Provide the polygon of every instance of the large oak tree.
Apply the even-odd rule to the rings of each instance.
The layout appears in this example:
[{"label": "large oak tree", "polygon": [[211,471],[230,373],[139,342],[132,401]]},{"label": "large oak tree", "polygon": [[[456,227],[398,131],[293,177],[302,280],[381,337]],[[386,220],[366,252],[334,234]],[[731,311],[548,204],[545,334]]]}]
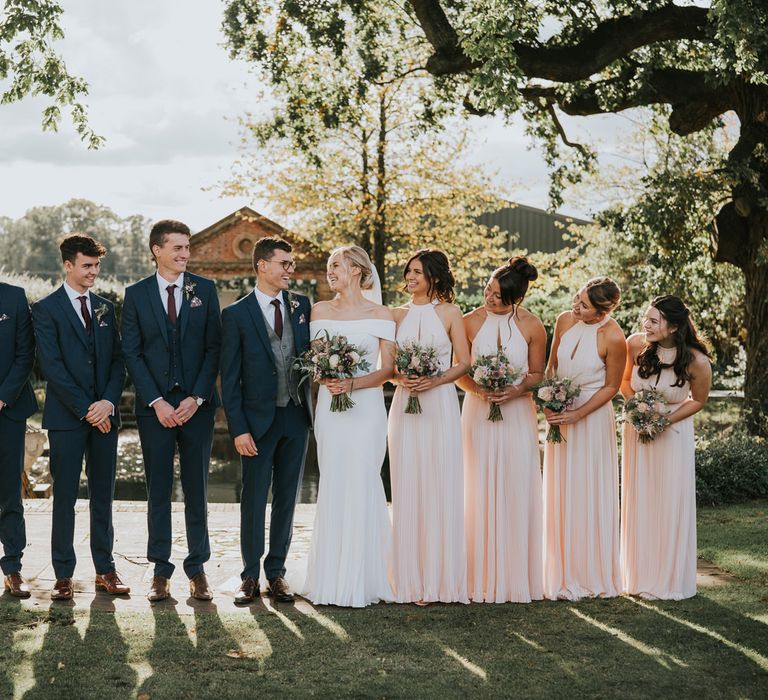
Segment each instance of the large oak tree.
[{"label": "large oak tree", "polygon": [[[739,117],[739,137],[722,166],[730,187],[730,199],[712,214],[715,260],[734,264],[744,273],[747,364],[745,388],[751,430],[767,430],[760,417],[768,414],[768,364],[759,350],[768,345],[768,33],[768,4],[762,0],[720,0],[674,3],[664,0],[407,0],[399,7],[430,51],[423,65],[444,95],[475,113],[523,113],[537,136],[542,137],[557,185],[566,177],[579,176],[565,168],[560,146],[573,146],[575,170],[589,167],[593,155],[588,147],[570,143],[557,113],[584,116],[617,112],[638,107],[668,105],[668,129],[681,136],[708,129],[726,112],[733,111]],[[381,1],[363,0],[229,0],[225,24],[232,36],[248,37],[266,10],[277,5],[276,22],[300,23],[310,40],[320,46],[332,46],[341,57],[346,53],[345,24],[351,18],[358,22],[371,18],[371,43],[385,30],[374,19]]]}]

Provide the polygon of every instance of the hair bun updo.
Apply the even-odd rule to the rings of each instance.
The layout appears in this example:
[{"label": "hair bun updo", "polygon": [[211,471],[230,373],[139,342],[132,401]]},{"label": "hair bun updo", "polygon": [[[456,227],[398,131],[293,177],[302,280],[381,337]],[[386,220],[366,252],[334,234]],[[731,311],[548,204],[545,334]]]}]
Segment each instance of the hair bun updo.
[{"label": "hair bun updo", "polygon": [[530,263],[526,257],[520,256],[514,256],[508,260],[509,267],[529,282],[535,281],[538,277],[537,269]]}]

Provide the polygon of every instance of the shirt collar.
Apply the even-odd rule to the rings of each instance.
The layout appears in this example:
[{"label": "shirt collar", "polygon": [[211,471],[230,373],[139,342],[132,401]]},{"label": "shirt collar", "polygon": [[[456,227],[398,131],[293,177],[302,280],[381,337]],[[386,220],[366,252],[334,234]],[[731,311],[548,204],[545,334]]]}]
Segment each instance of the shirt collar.
[{"label": "shirt collar", "polygon": [[85,292],[81,293],[75,290],[64,281],[63,287],[69,298],[73,302],[82,296],[85,296],[88,301],[90,301],[90,291],[86,290]]},{"label": "shirt collar", "polygon": [[168,281],[159,274],[159,272],[156,272],[156,277],[158,285],[164,293],[170,284],[175,284],[178,290],[183,287],[185,273],[181,273],[175,281],[171,282]]},{"label": "shirt collar", "polygon": [[282,306],[283,302],[282,295],[282,291],[279,291],[277,295],[273,297],[271,297],[255,287],[254,290],[257,299],[262,306],[269,306],[273,300],[277,299]]}]

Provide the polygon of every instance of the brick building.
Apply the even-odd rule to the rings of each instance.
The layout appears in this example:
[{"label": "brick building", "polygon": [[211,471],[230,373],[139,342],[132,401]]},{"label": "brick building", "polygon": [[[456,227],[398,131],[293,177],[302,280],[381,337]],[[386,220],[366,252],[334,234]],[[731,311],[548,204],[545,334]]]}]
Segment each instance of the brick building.
[{"label": "brick building", "polygon": [[191,258],[187,268],[192,272],[216,280],[220,303],[223,308],[250,292],[256,283],[251,257],[255,242],[265,236],[278,236],[288,241],[293,247],[293,254],[297,262],[294,287],[297,291],[307,295],[311,300],[331,298],[326,279],[326,253],[313,243],[285,229],[278,224],[248,207],[242,208],[195,234],[190,238]]}]

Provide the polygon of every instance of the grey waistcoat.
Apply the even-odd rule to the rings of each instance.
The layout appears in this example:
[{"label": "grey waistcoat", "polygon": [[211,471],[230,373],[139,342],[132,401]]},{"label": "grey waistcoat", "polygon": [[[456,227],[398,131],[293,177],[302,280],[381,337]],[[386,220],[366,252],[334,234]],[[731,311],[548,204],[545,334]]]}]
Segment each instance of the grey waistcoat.
[{"label": "grey waistcoat", "polygon": [[283,310],[283,332],[282,339],[276,335],[269,320],[264,316],[271,347],[275,360],[275,366],[277,378],[277,384],[276,407],[286,407],[291,398],[296,406],[301,405],[298,384],[300,378],[297,372],[291,369],[296,356],[295,355],[294,336],[289,313],[284,303],[280,305]]}]

